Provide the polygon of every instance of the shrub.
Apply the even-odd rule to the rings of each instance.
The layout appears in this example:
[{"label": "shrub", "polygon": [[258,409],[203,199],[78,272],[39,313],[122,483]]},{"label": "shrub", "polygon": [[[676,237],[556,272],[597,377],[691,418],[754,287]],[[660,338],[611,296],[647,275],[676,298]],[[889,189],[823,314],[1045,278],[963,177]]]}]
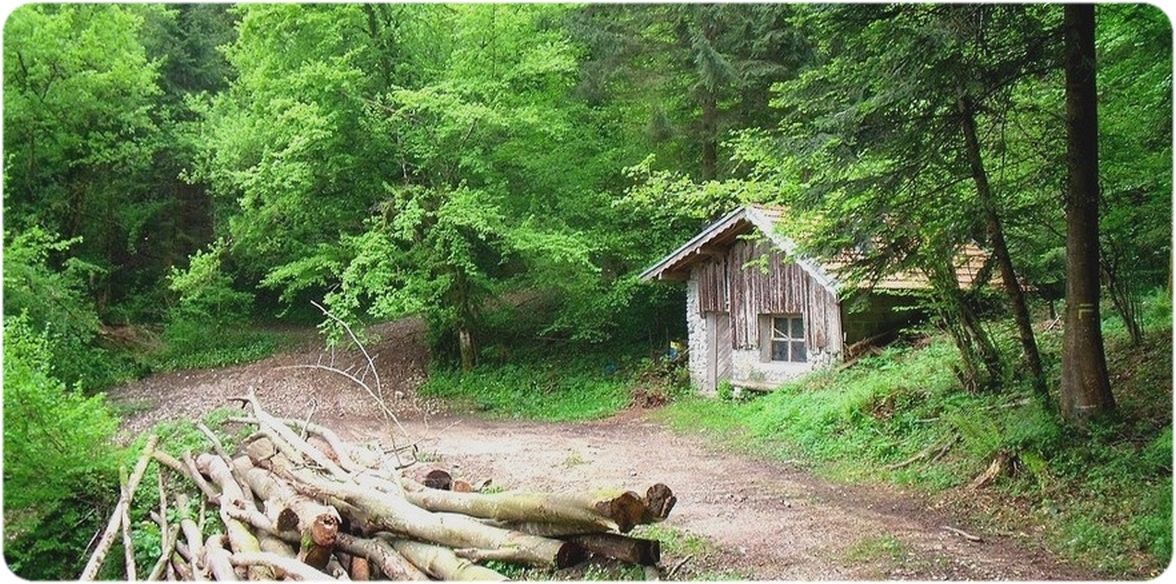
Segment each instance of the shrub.
[{"label": "shrub", "polygon": [[10,568],[22,577],[36,579],[72,579],[81,569],[82,553],[89,538],[105,518],[112,497],[110,484],[117,481],[116,466],[119,455],[111,440],[118,425],[101,395],[85,397],[77,386],[71,388],[53,376],[51,343],[48,334],[36,331],[26,313],[6,320],[4,334],[4,479],[5,555]]},{"label": "shrub", "polygon": [[101,324],[96,311],[86,296],[85,282],[92,276],[103,271],[98,267],[73,257],[60,258],[72,247],[80,242],[81,238],[63,240],[56,234],[35,226],[20,232],[5,232],[4,293],[4,315],[9,318],[25,313],[38,331],[42,331],[53,366],[53,375],[68,385],[78,383],[91,390],[112,385],[133,377],[132,363],[94,345]]}]

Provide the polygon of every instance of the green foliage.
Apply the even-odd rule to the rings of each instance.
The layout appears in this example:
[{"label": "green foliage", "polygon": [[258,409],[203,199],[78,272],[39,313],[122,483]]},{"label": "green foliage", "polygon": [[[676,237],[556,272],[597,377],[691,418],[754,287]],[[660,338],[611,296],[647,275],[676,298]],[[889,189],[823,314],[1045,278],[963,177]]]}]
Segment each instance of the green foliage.
[{"label": "green foliage", "polygon": [[22,577],[34,579],[68,579],[76,577],[84,560],[78,551],[85,547],[88,537],[103,523],[110,500],[109,485],[118,481],[115,469],[119,453],[112,440],[117,424],[101,395],[85,397],[79,387],[69,387],[53,375],[52,341],[48,334],[37,330],[27,315],[4,318],[4,476],[5,558],[10,568]]},{"label": "green foliage", "polygon": [[101,269],[78,258],[65,255],[69,249],[79,243],[80,238],[66,240],[40,227],[35,226],[19,232],[5,231],[4,310],[5,318],[26,315],[29,323],[43,333],[47,343],[54,376],[69,385],[77,383],[90,390],[104,387],[131,377],[133,370],[129,362],[95,345],[100,326],[92,301],[87,296],[87,283]]},{"label": "green foliage", "polygon": [[234,289],[231,280],[224,270],[223,263],[225,248],[223,241],[217,241],[209,249],[197,252],[190,257],[188,269],[181,271],[173,266],[167,280],[169,290],[178,296],[177,304],[172,308],[171,320],[201,319],[224,325],[234,324],[247,316],[252,299],[249,294]]}]

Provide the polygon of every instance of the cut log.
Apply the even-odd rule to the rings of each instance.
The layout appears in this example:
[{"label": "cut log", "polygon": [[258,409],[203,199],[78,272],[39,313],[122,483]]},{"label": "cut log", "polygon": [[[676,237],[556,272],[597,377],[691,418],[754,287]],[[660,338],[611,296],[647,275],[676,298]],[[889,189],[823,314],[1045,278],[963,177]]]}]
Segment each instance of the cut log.
[{"label": "cut log", "polygon": [[[296,531],[299,535],[299,558],[319,570],[324,569],[334,547],[341,520],[337,510],[298,493],[289,483],[275,476],[269,471],[252,465],[248,458],[242,457],[234,461],[234,470],[250,487],[253,492],[264,501],[268,517],[277,531]],[[251,444],[245,451],[258,450]]]},{"label": "cut log", "polygon": [[93,580],[102,566],[110,547],[119,531],[125,511],[129,506],[139,483],[143,476],[158,442],[158,436],[150,435],[127,483],[127,488],[116,504],[115,508],[99,541],[79,578],[84,581]]},{"label": "cut log", "polygon": [[507,581],[506,577],[495,571],[478,565],[468,560],[460,558],[449,548],[400,539],[391,539],[390,542],[394,549],[423,571],[436,578],[449,581]]},{"label": "cut log", "polygon": [[371,580],[371,574],[369,561],[366,557],[360,556],[354,556],[351,561],[350,570],[350,576],[353,581],[367,581]]},{"label": "cut log", "polygon": [[441,469],[432,469],[426,473],[421,482],[425,487],[438,490],[451,490],[453,483],[453,479],[450,473]]},{"label": "cut log", "polygon": [[204,544],[204,562],[212,573],[214,579],[218,581],[238,581],[237,575],[230,560],[230,555],[224,547],[226,536],[220,533],[213,533]]},{"label": "cut log", "polygon": [[589,532],[601,529],[628,532],[636,525],[660,521],[667,517],[676,500],[669,488],[661,483],[649,488],[644,498],[631,491],[602,491],[594,493],[555,494],[510,492],[490,494],[447,491],[428,488],[406,492],[405,497],[416,506],[432,511],[453,513],[508,522],[547,523],[575,526]]},{"label": "cut log", "polygon": [[[234,478],[223,457],[203,452],[196,458],[196,465],[199,472],[207,474],[220,490],[221,494],[218,502],[220,507],[219,513],[225,526],[231,549],[235,552],[253,553],[261,551],[257,539],[243,522],[234,517],[230,510],[236,509],[245,511],[247,507],[252,507],[251,496],[249,502],[245,498],[245,494]],[[275,575],[268,565],[253,565],[248,568],[249,580],[275,580]]]},{"label": "cut log", "polygon": [[386,578],[394,580],[428,580],[428,576],[410,563],[386,541],[378,538],[368,539],[340,533],[337,542],[339,548],[353,555],[354,559],[365,558],[383,572]]},{"label": "cut log", "polygon": [[657,540],[638,538],[623,535],[608,533],[597,533],[571,536],[564,538],[581,546],[591,553],[633,564],[646,566],[657,564],[660,560],[660,544]]},{"label": "cut log", "polygon": [[227,558],[231,565],[251,567],[259,567],[263,566],[271,570],[278,568],[284,571],[287,576],[298,580],[311,581],[322,581],[333,580],[329,575],[297,560],[268,552],[237,552]]}]

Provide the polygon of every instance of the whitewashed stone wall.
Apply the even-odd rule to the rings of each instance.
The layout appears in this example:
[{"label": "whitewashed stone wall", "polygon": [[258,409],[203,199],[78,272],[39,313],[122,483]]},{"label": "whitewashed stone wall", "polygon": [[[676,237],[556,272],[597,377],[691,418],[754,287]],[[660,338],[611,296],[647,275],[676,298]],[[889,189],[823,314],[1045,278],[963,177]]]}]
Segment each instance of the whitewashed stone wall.
[{"label": "whitewashed stone wall", "polygon": [[765,385],[770,386],[779,385],[817,369],[827,366],[837,359],[835,354],[818,349],[811,350],[808,354],[808,361],[803,363],[774,361],[762,361],[760,350],[732,350],[732,384],[737,387],[740,382],[761,386]]},{"label": "whitewashed stone wall", "polygon": [[699,312],[699,285],[696,275],[696,271],[692,270],[686,286],[686,318],[688,338],[688,367],[691,383],[696,389],[705,394],[713,394],[704,389],[710,352],[707,346],[707,334],[705,318]]}]

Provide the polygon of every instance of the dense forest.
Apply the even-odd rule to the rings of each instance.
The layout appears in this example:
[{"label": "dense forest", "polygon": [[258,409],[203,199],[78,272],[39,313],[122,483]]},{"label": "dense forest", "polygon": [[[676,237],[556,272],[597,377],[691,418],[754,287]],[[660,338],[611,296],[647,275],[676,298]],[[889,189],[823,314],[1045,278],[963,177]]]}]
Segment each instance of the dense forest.
[{"label": "dense forest", "polygon": [[[640,283],[637,274],[706,224],[743,202],[789,208],[786,229],[813,258],[860,249],[852,277],[864,281],[899,270],[920,270],[934,283],[921,302],[952,349],[951,392],[990,395],[1029,390],[1053,424],[1084,428],[1094,412],[1115,408],[1104,364],[1097,394],[1074,398],[1093,372],[1076,364],[1102,352],[1101,322],[1115,321],[1124,355],[1156,345],[1171,358],[1172,32],[1167,16],[1150,5],[1107,5],[1096,8],[1093,61],[1076,53],[1074,24],[1058,5],[241,5],[27,5],[10,14],[4,29],[4,488],[6,559],[17,573],[67,578],[112,497],[93,487],[107,484],[122,455],[109,445],[119,423],[100,392],[150,372],[242,362],[274,352],[286,327],[318,325],[329,340],[341,332],[311,301],[358,327],[411,315],[425,318],[437,377],[451,381],[520,360],[573,361],[587,355],[647,357],[684,335],[682,289]],[[950,275],[955,252],[974,241],[994,254],[991,290],[961,290]],[[1077,242],[1085,242],[1096,304],[1065,303]],[[1096,72],[1097,119],[1082,117],[1074,75],[1083,66]],[[1171,494],[1171,414],[1146,432],[1167,437],[1158,483]],[[1068,312],[1064,352],[1034,324]],[[1097,229],[1075,235],[1083,183]],[[1079,117],[1096,133],[1073,134]],[[1093,330],[1070,324],[1093,314]],[[1097,145],[1093,160],[1073,148]]]}]

